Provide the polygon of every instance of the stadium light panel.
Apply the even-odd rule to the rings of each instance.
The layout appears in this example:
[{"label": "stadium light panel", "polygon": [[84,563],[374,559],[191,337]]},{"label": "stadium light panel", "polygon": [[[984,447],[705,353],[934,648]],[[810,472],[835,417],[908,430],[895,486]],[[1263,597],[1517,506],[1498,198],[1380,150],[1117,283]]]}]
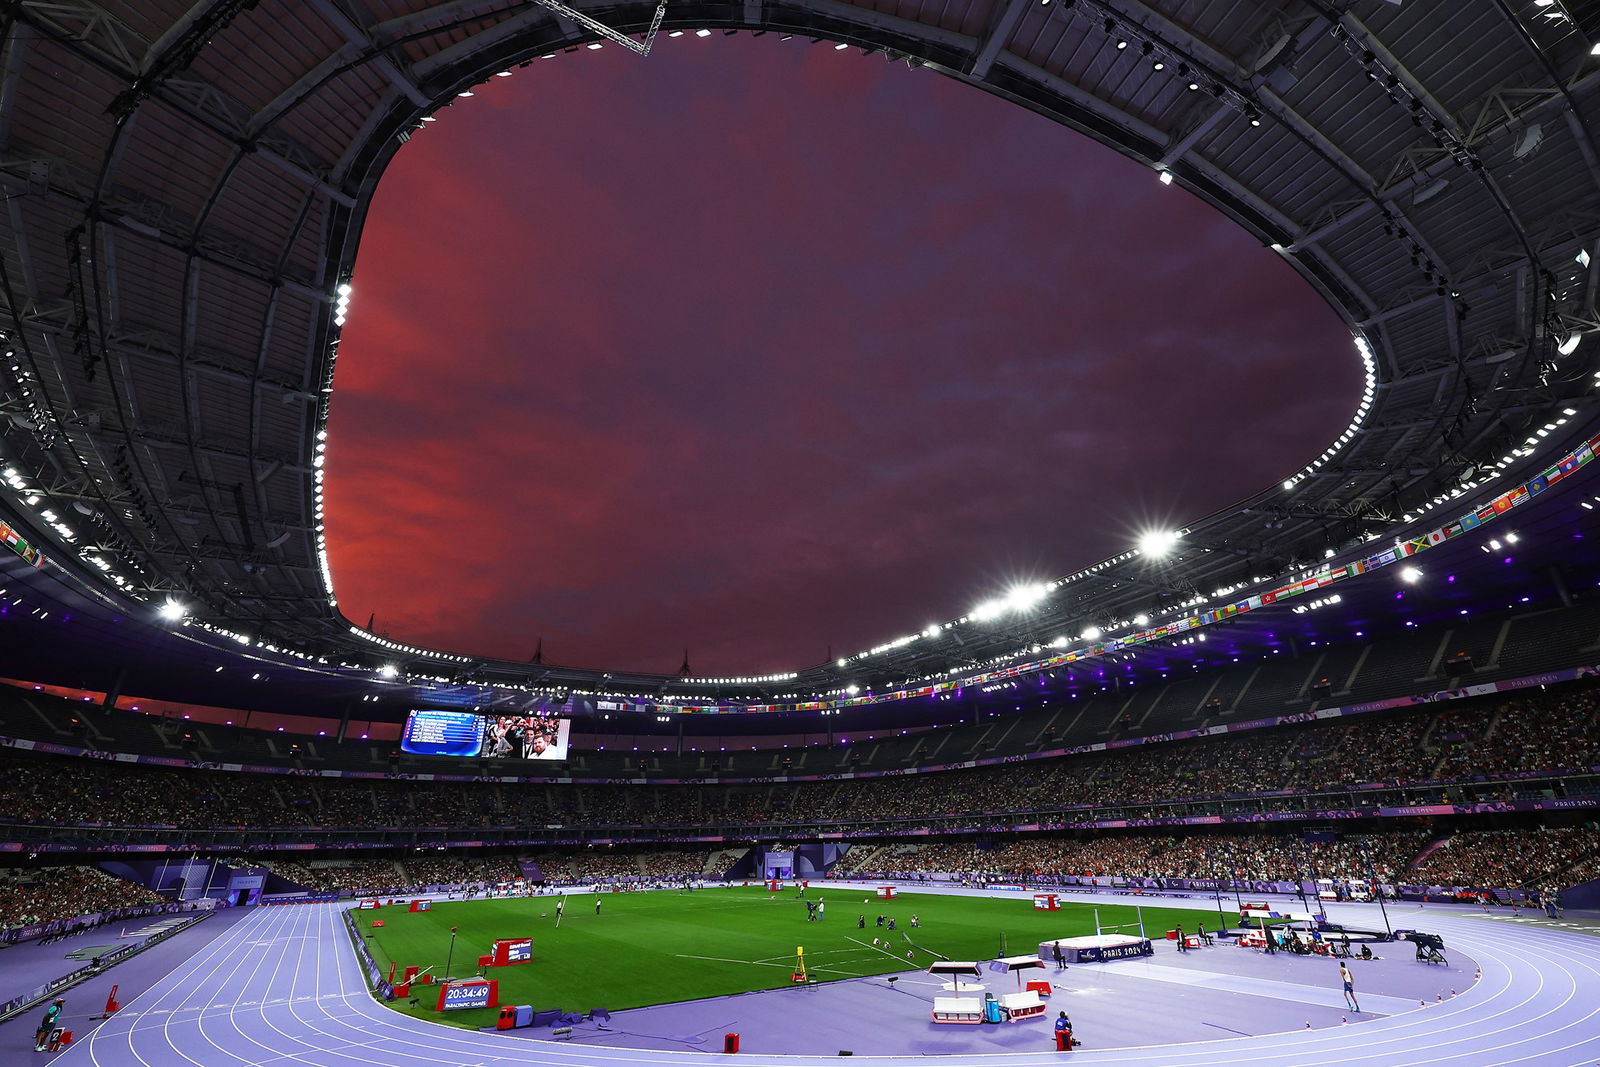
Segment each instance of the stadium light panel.
[{"label": "stadium light panel", "polygon": [[1032,583],[1015,586],[1006,594],[1004,605],[1013,611],[1020,612],[1031,610],[1047,597],[1050,591],[1050,585],[1042,583]]},{"label": "stadium light panel", "polygon": [[1169,554],[1180,538],[1180,534],[1175,531],[1165,530],[1147,532],[1140,537],[1138,547],[1142,553],[1153,558],[1163,558]]},{"label": "stadium light panel", "polygon": [[998,617],[1004,609],[1004,603],[998,599],[992,599],[975,606],[968,615],[974,621],[982,622],[991,620]]}]

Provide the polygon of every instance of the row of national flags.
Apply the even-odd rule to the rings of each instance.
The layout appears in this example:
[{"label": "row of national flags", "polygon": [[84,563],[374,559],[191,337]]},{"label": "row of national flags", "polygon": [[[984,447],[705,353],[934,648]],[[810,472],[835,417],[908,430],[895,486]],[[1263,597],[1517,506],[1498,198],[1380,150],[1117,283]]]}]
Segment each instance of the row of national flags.
[{"label": "row of national flags", "polygon": [[[1600,435],[1594,436],[1540,474],[1471,511],[1417,537],[1403,541],[1363,559],[1328,568],[1268,592],[1192,614],[1122,638],[1111,639],[1049,657],[951,681],[874,695],[866,694],[849,698],[769,705],[639,706],[640,711],[727,714],[755,711],[824,710],[959,691],[962,687],[998,682],[1109,654],[1229,619],[1244,613],[1326,588],[1338,582],[1396,563],[1482,526],[1515,509],[1591,462],[1600,446]],[[0,531],[11,532],[0,522]]]},{"label": "row of national flags", "polygon": [[27,562],[37,568],[42,568],[47,559],[40,550],[25,539],[7,523],[0,521],[0,538],[6,545]]}]

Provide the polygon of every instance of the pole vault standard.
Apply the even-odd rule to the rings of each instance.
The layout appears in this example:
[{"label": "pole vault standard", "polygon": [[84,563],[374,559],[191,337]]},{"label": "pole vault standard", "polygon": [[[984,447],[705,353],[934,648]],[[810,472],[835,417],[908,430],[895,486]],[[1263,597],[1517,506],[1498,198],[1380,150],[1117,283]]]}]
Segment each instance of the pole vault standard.
[{"label": "pole vault standard", "polygon": [[1369,877],[1373,894],[1377,897],[1386,930],[1392,938],[1393,930],[1388,919],[1384,900],[1383,887],[1377,878],[1369,847],[1370,842],[1365,838],[1361,838],[1361,851],[1368,867]]},{"label": "pole vault standard", "polygon": [[1214,898],[1217,908],[1221,930],[1227,930],[1231,924],[1223,912],[1221,896],[1221,880],[1217,875],[1216,851],[1208,849],[1208,866],[1214,879]]}]

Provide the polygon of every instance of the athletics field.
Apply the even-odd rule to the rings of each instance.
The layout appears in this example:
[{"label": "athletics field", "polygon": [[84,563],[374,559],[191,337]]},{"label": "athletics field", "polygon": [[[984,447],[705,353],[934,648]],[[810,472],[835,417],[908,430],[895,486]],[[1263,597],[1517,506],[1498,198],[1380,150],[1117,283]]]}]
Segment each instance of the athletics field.
[{"label": "athletics field", "polygon": [[[1030,894],[1007,899],[907,893],[884,903],[865,890],[813,885],[802,899],[793,886],[776,893],[757,886],[602,894],[598,916],[593,893],[569,894],[561,924],[556,927],[556,896],[435,902],[428,912],[408,913],[403,906],[353,913],[359,929],[385,974],[391,963],[424,967],[457,978],[472,976],[495,939],[528,937],[534,942],[531,962],[487,969],[485,976],[499,980],[500,1003],[585,1013],[596,1007],[614,1010],[789,986],[798,948],[804,946],[807,974],[816,982],[925,968],[937,959],[982,960],[1034,953],[1040,941],[1095,933],[1095,910],[1103,927],[1138,923],[1135,906],[1090,905],[1064,900],[1059,911],[1034,911]],[[488,1008],[437,1013],[437,986],[415,985],[416,1006],[399,997],[390,1006],[410,1014],[465,1027],[491,1026],[498,1012]],[[1158,938],[1180,922],[1191,932],[1197,918],[1212,928],[1218,916],[1201,911],[1146,907],[1142,913],[1148,937]],[[825,919],[808,922],[806,900],[825,900]],[[896,919],[896,931],[876,926],[879,914]],[[458,929],[452,958],[450,952],[452,926]]]}]

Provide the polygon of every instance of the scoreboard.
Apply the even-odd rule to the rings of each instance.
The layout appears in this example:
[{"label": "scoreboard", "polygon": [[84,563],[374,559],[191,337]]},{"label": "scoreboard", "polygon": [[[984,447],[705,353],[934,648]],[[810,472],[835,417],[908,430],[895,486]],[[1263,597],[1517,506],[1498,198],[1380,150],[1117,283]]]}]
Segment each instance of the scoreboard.
[{"label": "scoreboard", "polygon": [[401,750],[412,754],[466,757],[477,756],[482,748],[484,736],[484,720],[482,716],[467,712],[437,709],[416,709],[408,714],[401,740]]}]

